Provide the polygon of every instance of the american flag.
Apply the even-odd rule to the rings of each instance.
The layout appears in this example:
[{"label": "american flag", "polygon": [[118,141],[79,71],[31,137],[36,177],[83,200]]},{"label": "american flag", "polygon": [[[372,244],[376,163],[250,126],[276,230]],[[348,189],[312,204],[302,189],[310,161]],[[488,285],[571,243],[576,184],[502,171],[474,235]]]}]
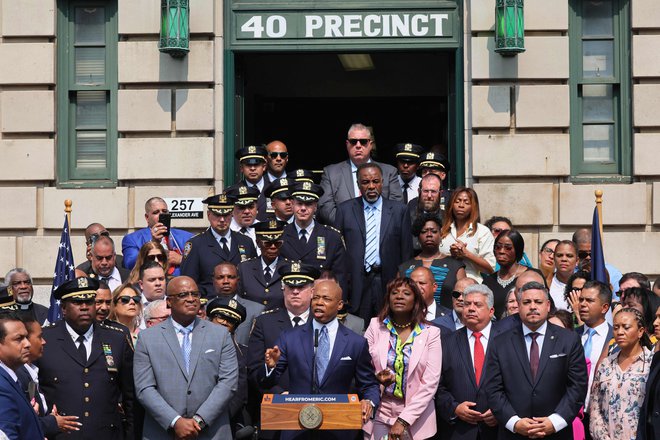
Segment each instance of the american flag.
[{"label": "american flag", "polygon": [[60,305],[60,301],[54,298],[53,293],[59,286],[65,282],[75,278],[75,267],[73,259],[73,255],[70,242],[68,219],[65,213],[64,224],[59,245],[51,292],[49,313],[48,314],[48,322],[53,323],[59,321],[62,317]]}]

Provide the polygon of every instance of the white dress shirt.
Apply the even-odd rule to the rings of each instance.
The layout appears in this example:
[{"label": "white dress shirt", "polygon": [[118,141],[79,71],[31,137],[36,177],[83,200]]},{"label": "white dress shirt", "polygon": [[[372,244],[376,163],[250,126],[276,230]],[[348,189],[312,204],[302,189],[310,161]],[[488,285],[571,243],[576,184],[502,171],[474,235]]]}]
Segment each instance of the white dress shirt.
[{"label": "white dress shirt", "polygon": [[[115,266],[107,281],[107,285],[109,286],[111,292],[122,285],[122,282],[121,277],[119,271],[116,266]],[[104,277],[98,275],[99,279]]]},{"label": "white dress shirt", "polygon": [[[470,224],[468,228],[462,235],[458,236],[455,224],[452,222],[449,234],[441,240],[439,251],[447,255],[451,255],[450,246],[458,241],[460,241],[466,244],[466,249],[472,253],[486,260],[490,266],[494,268],[496,264],[496,260],[494,254],[494,238],[490,230],[482,224],[477,223],[476,233]],[[482,283],[481,270],[470,261],[463,259],[462,262],[466,265],[465,269],[467,277],[475,279],[478,283]]]},{"label": "white dress shirt", "polygon": [[[488,343],[490,338],[490,333],[492,329],[492,324],[490,321],[485,328],[481,330],[482,335],[480,339],[484,351],[484,355],[486,354],[487,350]],[[469,346],[470,348],[470,355],[472,360],[472,364],[474,367],[474,355],[475,337],[473,337],[473,331],[468,328],[466,328]]]},{"label": "white dress shirt", "polygon": [[300,231],[304,229],[306,232],[306,239],[308,243],[313,232],[315,225],[315,223],[313,219],[310,224],[305,228],[300,227],[297,222],[294,223],[296,228],[297,234],[298,239],[300,239]]},{"label": "white dress shirt", "polygon": [[[26,363],[24,366],[30,376],[31,380],[39,387],[39,380],[38,376],[39,368],[31,363]],[[47,405],[45,397],[43,393],[39,392],[39,400],[40,398],[39,404],[45,414],[47,410]]]},{"label": "white dress shirt", "polygon": [[557,279],[556,275],[554,275],[551,283],[549,291],[554,303],[556,308],[564,310],[569,310],[569,306],[564,297],[565,288],[566,284]]},{"label": "white dress shirt", "polygon": [[[607,335],[609,328],[609,324],[605,321],[593,329],[597,332],[592,335],[592,347],[591,354],[585,353],[585,356],[589,358],[591,362],[591,368],[589,372],[587,394],[585,398],[585,408],[587,408],[589,400],[591,388],[598,360],[599,359],[603,349],[607,343]],[[588,338],[589,327],[585,324],[581,337],[581,341],[583,348]]]},{"label": "white dress shirt", "polygon": [[269,267],[271,276],[272,278],[276,272],[276,268],[278,261],[278,257],[276,257],[271,264],[266,264],[262,257],[261,259],[262,269],[262,273],[265,272],[266,267]]},{"label": "white dress shirt", "polygon": [[426,320],[429,321],[436,319],[436,315],[437,307],[435,300],[433,301],[432,301],[430,305],[427,306],[427,309]]},{"label": "white dress shirt", "polygon": [[[87,358],[88,360],[91,353],[93,334],[94,327],[92,324],[87,331],[82,335],[85,338],[83,343],[85,347],[86,351]],[[80,335],[67,323],[65,321],[65,326],[73,341],[77,350],[79,348],[79,344],[77,340]]]},{"label": "white dress shirt", "polygon": [[18,378],[15,372],[6,365],[1,361],[0,362],[0,368],[4,369],[10,376],[15,382],[18,382]]},{"label": "white dress shirt", "polygon": [[292,326],[295,328],[296,324],[293,319],[297,316],[301,318],[301,320],[298,326],[306,324],[307,321],[309,316],[309,309],[306,310],[301,314],[300,315],[296,315],[287,310],[288,315]]},{"label": "white dress shirt", "polygon": [[[421,177],[415,175],[408,183],[408,187],[405,191],[407,192],[407,200],[410,201],[415,198],[419,196],[419,185],[421,181]],[[404,190],[404,182],[400,175],[397,175],[398,180],[401,187],[402,193]]]},{"label": "white dress shirt", "polygon": [[[254,228],[250,226],[245,227],[247,233],[242,233],[241,230],[243,227],[232,217],[230,225],[231,230],[246,236],[250,238],[254,245],[256,250],[257,256],[260,256],[261,254],[260,248],[258,246],[256,240],[256,232]],[[253,225],[259,222],[258,220],[255,220]]]}]

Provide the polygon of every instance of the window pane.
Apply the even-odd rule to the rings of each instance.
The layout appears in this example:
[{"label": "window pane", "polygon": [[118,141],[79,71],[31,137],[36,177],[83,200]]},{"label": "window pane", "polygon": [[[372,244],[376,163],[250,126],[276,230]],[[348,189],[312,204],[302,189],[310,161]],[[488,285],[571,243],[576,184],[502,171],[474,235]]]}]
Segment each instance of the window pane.
[{"label": "window pane", "polygon": [[583,155],[584,162],[614,162],[614,125],[585,125],[583,128],[583,140],[584,144]]},{"label": "window pane", "polygon": [[98,48],[75,48],[75,66],[76,84],[105,84],[105,48],[100,47]]},{"label": "window pane", "polygon": [[583,122],[587,123],[592,122],[614,122],[613,101],[613,85],[583,85],[583,99],[582,104]]},{"label": "window pane", "polygon": [[583,2],[582,23],[582,32],[583,36],[613,36],[613,17],[612,0],[591,0]]},{"label": "window pane", "polygon": [[76,94],[77,99],[76,112],[76,129],[93,129],[106,128],[107,124],[107,100],[105,91],[81,91]]},{"label": "window pane", "polygon": [[106,133],[99,131],[84,131],[76,133],[76,167],[85,169],[96,168],[106,168]]},{"label": "window pane", "polygon": [[74,43],[77,45],[105,45],[105,8],[100,7],[92,8],[77,7],[75,11],[75,34]]},{"label": "window pane", "polygon": [[583,41],[583,74],[585,78],[594,77],[613,77],[614,73],[613,67],[614,57],[613,53],[614,43],[610,40],[605,41]]}]

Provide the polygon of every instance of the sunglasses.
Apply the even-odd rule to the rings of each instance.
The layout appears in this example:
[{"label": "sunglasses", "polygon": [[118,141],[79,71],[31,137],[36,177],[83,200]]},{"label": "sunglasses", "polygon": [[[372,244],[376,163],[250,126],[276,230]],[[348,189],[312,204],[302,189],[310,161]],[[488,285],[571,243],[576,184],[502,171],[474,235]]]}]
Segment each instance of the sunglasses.
[{"label": "sunglasses", "polygon": [[263,247],[268,248],[275,247],[273,248],[278,248],[282,246],[283,245],[283,241],[281,240],[277,240],[279,241],[261,241]]},{"label": "sunglasses", "polygon": [[367,145],[367,144],[372,141],[369,139],[348,139],[348,142],[353,146],[357,145],[359,143],[362,145]]},{"label": "sunglasses", "polygon": [[150,260],[162,262],[166,261],[166,257],[161,254],[156,254],[152,255],[147,255],[147,259]]},{"label": "sunglasses", "polygon": [[288,152],[271,152],[268,154],[271,159],[275,159],[279,156],[280,158],[285,159],[288,157]]},{"label": "sunglasses", "polygon": [[578,258],[582,260],[583,259],[585,259],[591,257],[591,252],[589,251],[578,251]]},{"label": "sunglasses", "polygon": [[456,291],[452,291],[451,295],[453,296],[451,297],[458,299],[462,297],[463,293],[463,292]]},{"label": "sunglasses", "polygon": [[120,302],[124,305],[125,305],[129,304],[132,299],[136,304],[139,304],[141,300],[141,296],[120,296],[114,301],[116,305],[119,301]]},{"label": "sunglasses", "polygon": [[199,291],[195,291],[187,292],[183,291],[185,292],[180,292],[176,294],[167,295],[168,297],[173,298],[177,298],[181,300],[184,300],[188,298],[188,297],[192,297],[193,299],[197,299],[201,297],[201,293]]}]

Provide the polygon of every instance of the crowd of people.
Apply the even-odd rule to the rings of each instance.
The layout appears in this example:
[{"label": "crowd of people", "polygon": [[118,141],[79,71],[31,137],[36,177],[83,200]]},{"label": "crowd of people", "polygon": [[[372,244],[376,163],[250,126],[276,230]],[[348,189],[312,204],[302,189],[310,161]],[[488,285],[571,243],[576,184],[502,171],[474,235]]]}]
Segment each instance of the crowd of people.
[{"label": "crowd of people", "polygon": [[[448,159],[409,142],[396,146],[396,166],[372,160],[374,137],[370,128],[358,123],[349,128],[346,141],[348,159],[325,168],[319,185],[309,170],[287,170],[288,150],[282,141],[242,148],[236,153],[243,179],[205,200],[209,228],[197,235],[171,227],[168,206],[160,196],[145,202],[145,227],[123,237],[119,254],[108,230],[99,222],[86,227],[86,260],[75,269],[75,277],[57,286],[53,294],[62,310],[63,320],[47,323],[48,309],[33,301],[32,277],[23,267],[9,270],[0,293],[0,439],[40,440],[57,438],[106,440],[137,439],[415,439],[480,440],[518,438],[650,440],[660,438],[660,284],[637,272],[623,273],[607,264],[607,280],[592,279],[591,229],[579,228],[571,240],[549,239],[540,248],[536,268],[527,254],[523,236],[506,217],[496,216],[481,224],[478,194],[470,188],[447,189]],[[260,405],[264,394],[358,394],[363,430],[277,431],[261,420]]]}]

